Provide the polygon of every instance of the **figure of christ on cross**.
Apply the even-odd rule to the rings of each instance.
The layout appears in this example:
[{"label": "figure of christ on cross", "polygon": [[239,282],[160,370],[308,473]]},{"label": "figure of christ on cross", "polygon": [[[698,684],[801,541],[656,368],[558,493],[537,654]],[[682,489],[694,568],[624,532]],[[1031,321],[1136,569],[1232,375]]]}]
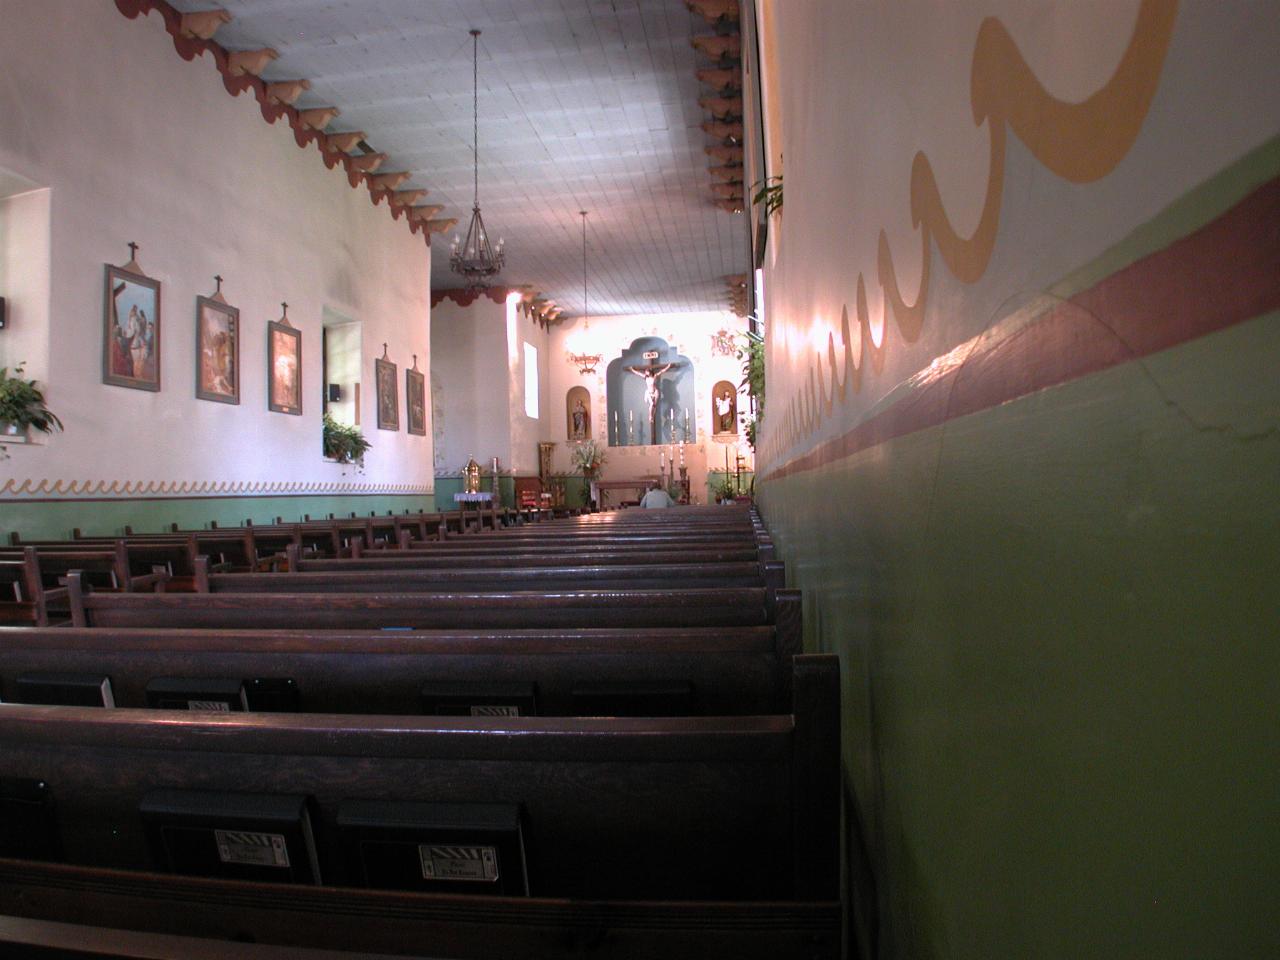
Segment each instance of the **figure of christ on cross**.
[{"label": "figure of christ on cross", "polygon": [[628,366],[623,369],[645,379],[645,394],[649,416],[650,434],[649,443],[654,444],[660,443],[657,432],[659,391],[658,382],[659,378],[674,366],[674,363],[668,363],[660,367],[656,367],[651,364],[643,367],[637,366]]}]

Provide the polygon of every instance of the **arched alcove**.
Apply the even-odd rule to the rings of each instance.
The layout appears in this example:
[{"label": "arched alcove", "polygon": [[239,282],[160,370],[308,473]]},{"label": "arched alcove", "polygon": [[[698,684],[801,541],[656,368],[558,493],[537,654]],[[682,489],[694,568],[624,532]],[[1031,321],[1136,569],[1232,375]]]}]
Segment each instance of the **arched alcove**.
[{"label": "arched alcove", "polygon": [[713,434],[719,436],[738,435],[738,426],[737,387],[729,381],[723,380],[716,383],[712,390],[710,401],[711,406],[710,419]]},{"label": "arched alcove", "polygon": [[[635,340],[608,364],[606,375],[609,444],[613,446],[671,443],[695,440],[694,432],[696,396],[693,362],[657,336],[644,336]],[[652,429],[648,396],[650,377],[654,377],[656,392],[654,410],[657,430]]]},{"label": "arched alcove", "polygon": [[592,439],[591,397],[589,391],[580,384],[569,389],[566,394],[566,439],[571,442],[587,441]]}]

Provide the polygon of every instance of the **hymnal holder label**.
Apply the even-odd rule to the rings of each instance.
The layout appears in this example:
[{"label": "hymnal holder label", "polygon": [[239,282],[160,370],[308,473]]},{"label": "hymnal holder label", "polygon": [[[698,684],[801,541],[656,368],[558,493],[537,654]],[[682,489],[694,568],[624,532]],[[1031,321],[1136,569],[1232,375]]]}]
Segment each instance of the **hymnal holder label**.
[{"label": "hymnal holder label", "polygon": [[498,855],[495,847],[478,845],[439,845],[421,844],[418,848],[423,878],[427,880],[446,880],[468,882],[492,882],[498,879]]}]

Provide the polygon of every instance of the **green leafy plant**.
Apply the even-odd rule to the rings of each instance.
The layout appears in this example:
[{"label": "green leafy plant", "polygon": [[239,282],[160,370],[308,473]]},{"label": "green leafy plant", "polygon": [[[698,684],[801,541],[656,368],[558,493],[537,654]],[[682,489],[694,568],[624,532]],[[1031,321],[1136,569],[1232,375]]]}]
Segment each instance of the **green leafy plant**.
[{"label": "green leafy plant", "polygon": [[323,448],[325,456],[340,463],[354,463],[362,467],[365,453],[372,446],[357,427],[343,424],[335,420],[326,412],[323,418]]},{"label": "green leafy plant", "polygon": [[584,477],[591,479],[598,475],[600,470],[607,459],[605,448],[590,439],[576,445],[571,455],[571,463],[583,473]]},{"label": "green leafy plant", "polygon": [[754,332],[746,331],[745,340],[736,352],[737,357],[742,363],[743,379],[739,386],[740,391],[745,391],[752,400],[753,415],[744,419],[746,439],[754,451],[756,446],[757,428],[764,415],[765,391],[765,363],[763,338]]},{"label": "green leafy plant", "polygon": [[734,490],[732,481],[727,474],[713,485],[713,492],[718,502],[733,499],[734,495]]},{"label": "green leafy plant", "polygon": [[64,429],[61,420],[45,405],[45,399],[35,380],[24,379],[24,363],[19,363],[10,375],[8,368],[0,368],[0,423],[11,423],[23,430],[31,428],[47,433]]},{"label": "green leafy plant", "polygon": [[753,194],[752,203],[764,206],[766,217],[771,216],[783,208],[783,177],[779,175],[764,178],[752,185]]}]

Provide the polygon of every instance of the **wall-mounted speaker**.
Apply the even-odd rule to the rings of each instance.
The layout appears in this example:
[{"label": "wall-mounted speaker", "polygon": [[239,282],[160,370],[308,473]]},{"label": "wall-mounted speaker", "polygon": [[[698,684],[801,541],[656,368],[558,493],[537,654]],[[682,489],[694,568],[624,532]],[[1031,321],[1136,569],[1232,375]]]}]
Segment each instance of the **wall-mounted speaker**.
[{"label": "wall-mounted speaker", "polygon": [[341,399],[341,389],[340,384],[332,383],[327,385],[328,389],[327,398],[329,402],[339,402]]},{"label": "wall-mounted speaker", "polygon": [[5,329],[7,322],[6,307],[5,298],[0,297],[0,329]]}]

